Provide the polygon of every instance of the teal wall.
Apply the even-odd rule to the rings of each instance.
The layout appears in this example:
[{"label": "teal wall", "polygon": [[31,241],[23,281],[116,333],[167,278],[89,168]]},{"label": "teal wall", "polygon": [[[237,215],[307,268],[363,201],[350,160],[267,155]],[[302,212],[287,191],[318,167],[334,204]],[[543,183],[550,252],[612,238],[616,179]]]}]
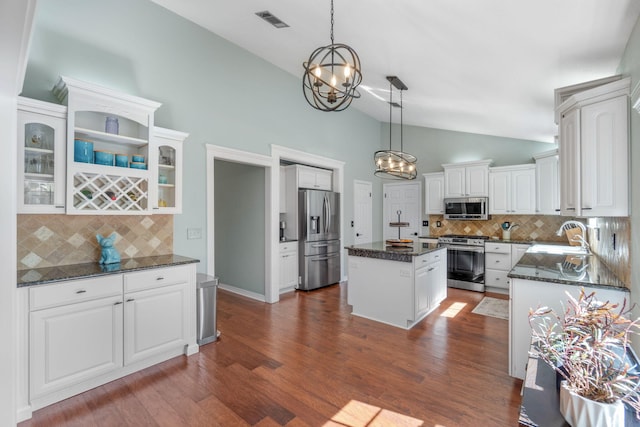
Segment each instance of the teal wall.
[{"label": "teal wall", "polygon": [[[533,154],[554,149],[557,145],[542,142],[483,135],[462,132],[403,125],[403,144],[404,150],[418,158],[418,174],[442,171],[442,164],[488,159],[494,159],[492,166],[502,166],[529,163],[533,163]],[[389,124],[384,122],[381,126],[381,146],[388,150],[389,144]],[[400,125],[392,125],[392,149],[400,150]]]},{"label": "teal wall", "polygon": [[[631,302],[636,304],[635,316],[640,316],[640,214],[640,171],[638,167],[640,163],[640,113],[632,109],[630,114],[631,168],[631,246],[630,250],[631,262]],[[635,26],[629,39],[619,67],[618,73],[631,77],[631,89],[640,85],[640,18]],[[640,339],[634,339],[634,349],[640,355]]]},{"label": "teal wall", "polygon": [[221,283],[235,286],[265,296],[265,168],[216,160],[214,164],[215,242],[215,273],[219,278]]},{"label": "teal wall", "polygon": [[[213,144],[269,155],[271,143],[339,160],[345,162],[344,193],[344,245],[353,242],[352,230],[348,225],[353,218],[353,179],[372,181],[374,186],[373,238],[379,240],[382,234],[382,180],[373,176],[373,152],[388,146],[388,126],[361,113],[353,106],[341,113],[321,113],[309,107],[301,93],[300,76],[293,76],[223,39],[147,0],[42,0],[38,4],[23,96],[52,101],[51,89],[61,74],[164,103],[155,115],[156,125],[190,133],[185,145],[185,164],[183,214],[174,216],[174,249],[176,253],[201,259],[198,271],[207,272],[206,239],[187,240],[187,228],[201,228],[206,237],[206,185],[205,144]],[[441,163],[494,157],[496,164],[521,163],[535,152],[552,148],[546,144],[407,126],[405,133],[406,150],[419,156],[419,173],[438,170]]]}]

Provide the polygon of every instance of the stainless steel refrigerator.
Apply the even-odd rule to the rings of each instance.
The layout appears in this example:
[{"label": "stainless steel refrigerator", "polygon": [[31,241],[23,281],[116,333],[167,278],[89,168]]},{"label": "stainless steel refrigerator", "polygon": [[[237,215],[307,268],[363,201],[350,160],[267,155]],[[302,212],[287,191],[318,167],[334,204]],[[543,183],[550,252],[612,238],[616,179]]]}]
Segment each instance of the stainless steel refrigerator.
[{"label": "stainless steel refrigerator", "polygon": [[341,277],[340,256],[340,204],[339,193],[318,190],[300,189],[298,193],[299,237],[299,271],[300,277],[298,289],[303,290],[310,290],[340,282]]}]

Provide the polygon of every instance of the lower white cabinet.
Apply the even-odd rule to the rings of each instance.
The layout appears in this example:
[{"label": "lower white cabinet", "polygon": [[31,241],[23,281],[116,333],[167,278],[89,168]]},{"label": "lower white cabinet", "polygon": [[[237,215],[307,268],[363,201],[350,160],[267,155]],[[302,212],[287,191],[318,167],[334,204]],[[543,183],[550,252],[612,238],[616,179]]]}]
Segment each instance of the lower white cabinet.
[{"label": "lower white cabinet", "polygon": [[187,282],[143,291],[125,293],[124,361],[126,365],[154,356],[177,347],[183,347],[187,342],[188,332],[186,328],[185,315],[188,311]]},{"label": "lower white cabinet", "polygon": [[[562,313],[567,300],[567,291],[577,298],[580,292],[581,286],[520,279],[511,279],[510,290],[509,331],[509,374],[514,377],[524,379],[531,340],[531,330],[528,320],[529,309],[536,309],[542,306],[547,306],[553,309],[558,313]],[[629,293],[626,289],[584,286],[584,290],[588,294],[595,291],[599,300],[622,304],[625,299],[629,301]]]},{"label": "lower white cabinet", "polygon": [[299,269],[298,262],[298,242],[281,242],[280,247],[279,258],[280,284],[279,288],[280,292],[284,292],[295,289],[296,285],[298,285]]},{"label": "lower white cabinet", "polygon": [[30,394],[33,398],[57,391],[100,375],[114,371],[122,366],[123,356],[123,330],[122,297],[120,295],[111,297],[35,311],[30,316]]},{"label": "lower white cabinet", "polygon": [[195,315],[196,295],[196,272],[195,263],[85,279],[72,280],[19,289],[19,330],[22,337],[19,344],[18,395],[18,421],[28,419],[35,410],[181,354],[189,355],[197,352]]},{"label": "lower white cabinet", "polygon": [[509,272],[518,262],[530,245],[528,244],[494,243],[487,242],[485,245],[485,285],[490,288],[498,288],[492,290],[505,293],[508,291],[510,281],[508,277]]},{"label": "lower white cabinet", "polygon": [[421,318],[439,305],[446,297],[447,293],[446,283],[447,277],[445,254],[437,252],[432,254],[428,254],[416,259],[416,263],[424,261],[419,258],[425,258],[424,266],[417,266],[414,279],[415,287],[415,319]]}]

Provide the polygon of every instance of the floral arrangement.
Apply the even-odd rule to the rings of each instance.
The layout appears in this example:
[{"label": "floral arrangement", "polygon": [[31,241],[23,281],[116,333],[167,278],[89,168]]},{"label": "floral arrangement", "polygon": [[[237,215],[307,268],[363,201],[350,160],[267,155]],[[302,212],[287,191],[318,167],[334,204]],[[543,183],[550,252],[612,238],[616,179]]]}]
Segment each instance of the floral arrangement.
[{"label": "floral arrangement", "polygon": [[529,321],[534,339],[537,343],[532,352],[558,372],[566,381],[568,389],[585,398],[604,403],[613,403],[619,400],[625,402],[636,411],[636,417],[640,418],[640,394],[638,376],[630,374],[626,356],[630,333],[638,334],[640,318],[632,321],[623,316],[626,314],[624,304],[618,311],[618,304],[597,301],[594,292],[587,295],[582,288],[577,300],[567,292],[568,305],[562,318],[547,306],[529,311]]}]

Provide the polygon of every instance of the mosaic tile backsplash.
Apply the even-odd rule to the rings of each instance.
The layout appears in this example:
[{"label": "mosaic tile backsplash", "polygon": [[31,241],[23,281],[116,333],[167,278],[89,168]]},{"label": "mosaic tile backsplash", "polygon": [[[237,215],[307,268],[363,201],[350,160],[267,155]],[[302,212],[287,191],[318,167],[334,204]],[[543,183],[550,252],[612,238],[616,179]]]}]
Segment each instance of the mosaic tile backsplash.
[{"label": "mosaic tile backsplash", "polygon": [[[628,288],[631,283],[630,251],[631,241],[631,232],[630,219],[626,217],[609,217],[605,218],[591,218],[588,230],[588,239],[592,252],[598,255],[601,259]],[[615,233],[615,249],[613,246],[613,236]]]},{"label": "mosaic tile backsplash", "polygon": [[171,254],[173,250],[173,215],[155,215],[145,216],[137,215],[115,216],[80,215],[29,215],[17,215],[17,270],[92,262],[97,262],[100,257],[100,248],[96,239],[96,233],[105,237],[117,232],[115,246],[122,258],[128,258]]},{"label": "mosaic tile backsplash", "polygon": [[[511,230],[511,240],[520,241],[530,241],[567,242],[565,235],[558,237],[556,234],[562,223],[571,218],[558,216],[534,215],[492,215],[490,220],[482,221],[471,221],[445,220],[442,215],[429,215],[429,228],[431,236],[439,236],[447,234],[482,235],[502,239],[502,231],[501,224],[506,221],[519,226]],[[441,227],[436,226],[437,221],[441,222]]]}]

